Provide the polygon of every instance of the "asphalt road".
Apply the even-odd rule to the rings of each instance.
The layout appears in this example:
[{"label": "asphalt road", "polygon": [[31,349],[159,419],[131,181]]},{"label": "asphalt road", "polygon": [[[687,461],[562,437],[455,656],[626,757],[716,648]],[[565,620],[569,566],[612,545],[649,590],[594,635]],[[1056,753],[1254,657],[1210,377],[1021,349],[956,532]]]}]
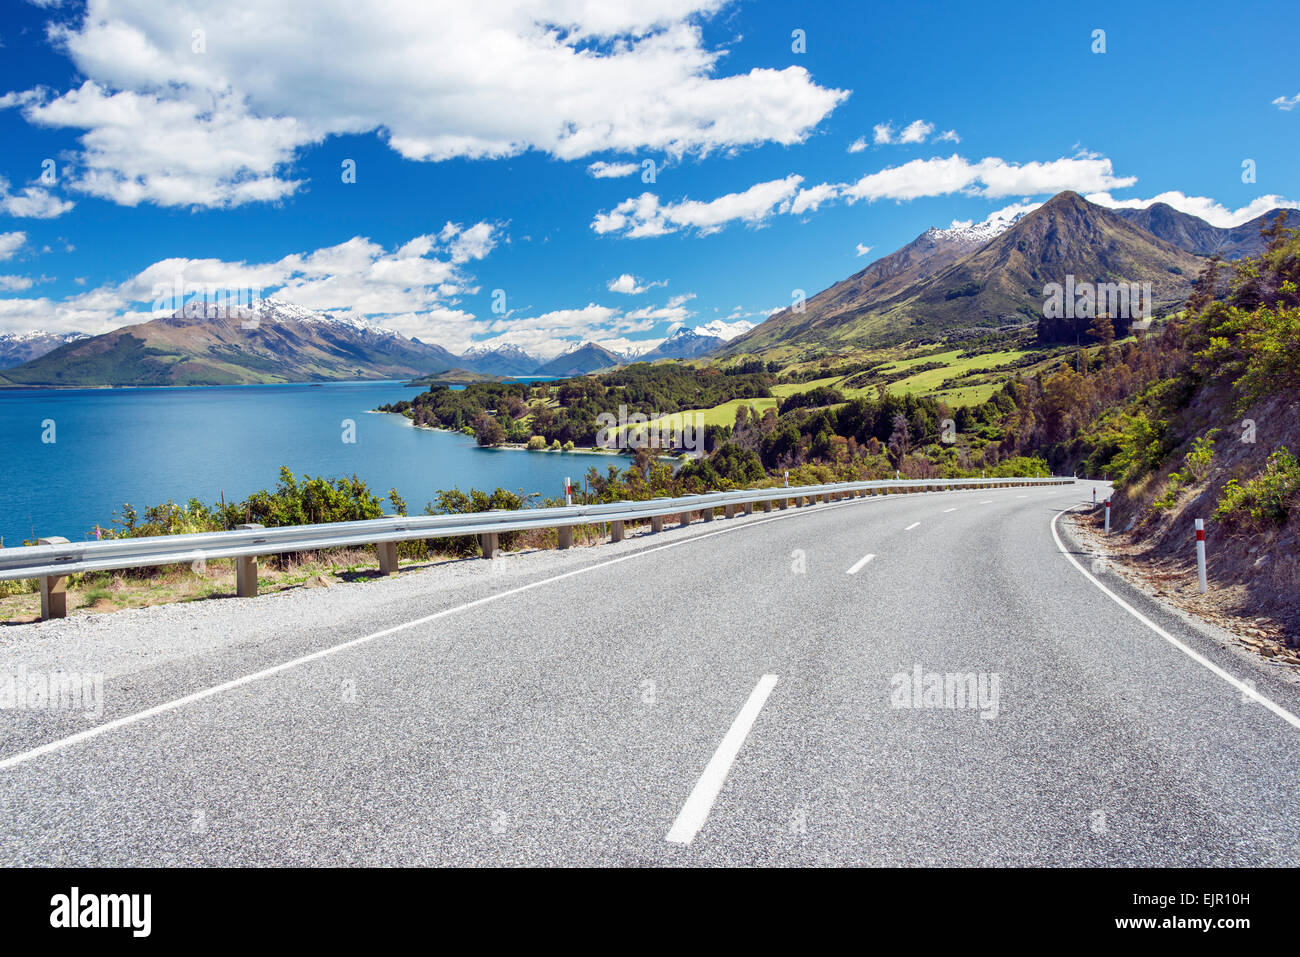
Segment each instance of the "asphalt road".
[{"label": "asphalt road", "polygon": [[[0,666],[95,668],[105,674],[103,717],[28,709],[0,711],[0,865],[246,864],[1005,865],[1299,864],[1300,692],[1100,571],[1096,578],[1166,633],[1162,635],[1119,604],[1066,556],[1091,569],[1054,515],[1091,495],[1086,483],[1047,489],[982,490],[876,498],[724,520],[600,547],[467,562],[380,582],[250,600],[222,600],[114,616],[5,630]],[[963,702],[910,700],[916,674],[967,675],[985,695]],[[1233,682],[1257,688],[1272,710]]]}]

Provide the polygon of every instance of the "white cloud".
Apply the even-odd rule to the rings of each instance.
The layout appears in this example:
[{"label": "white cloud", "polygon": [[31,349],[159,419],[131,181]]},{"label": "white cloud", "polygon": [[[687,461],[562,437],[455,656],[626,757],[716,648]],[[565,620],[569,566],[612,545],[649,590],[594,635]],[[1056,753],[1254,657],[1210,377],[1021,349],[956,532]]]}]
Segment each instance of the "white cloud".
[{"label": "white cloud", "polygon": [[31,184],[18,193],[11,192],[9,180],[0,176],[0,213],[20,218],[50,219],[59,216],[73,208],[74,202],[59,199],[46,189]]},{"label": "white cloud", "polygon": [[873,247],[859,243],[856,246],[856,256],[859,257],[869,254]]},{"label": "white cloud", "polygon": [[609,291],[623,294],[634,295],[642,294],[650,289],[667,285],[667,280],[645,282],[630,274],[624,273],[615,279],[608,281],[607,286]]},{"label": "white cloud", "polygon": [[1045,162],[1011,163],[998,158],[986,158],[973,163],[956,154],[946,158],[919,159],[867,175],[843,188],[842,195],[850,201],[886,199],[905,200],[960,192],[992,198],[1048,194],[1068,190],[1083,192],[1114,189],[1134,185],[1137,177],[1118,177],[1114,175],[1111,160],[1099,157],[1074,157]]},{"label": "white cloud", "polygon": [[837,196],[839,187],[834,184],[823,183],[799,191],[790,207],[789,212],[798,215],[806,211],[815,211],[823,204],[832,200]]},{"label": "white cloud", "polygon": [[1158,202],[1164,203],[1182,212],[1196,216],[1217,227],[1228,228],[1240,225],[1276,208],[1300,209],[1300,203],[1274,194],[1258,197],[1245,206],[1232,210],[1207,197],[1188,196],[1179,191],[1168,191],[1147,199],[1116,199],[1107,192],[1101,192],[1085,195],[1087,201],[1113,208],[1144,208]]},{"label": "white cloud", "polygon": [[592,303],[584,307],[549,311],[536,316],[494,320],[483,324],[494,336],[483,343],[492,346],[511,344],[544,358],[550,358],[559,354],[566,348],[584,341],[609,341],[628,333],[647,332],[656,324],[653,319],[624,316],[616,309]]},{"label": "white cloud", "polygon": [[0,331],[80,331],[99,334],[124,325],[153,319],[155,301],[167,312],[174,308],[173,291],[178,283],[187,297],[197,289],[250,290],[253,294],[281,298],[305,308],[375,321],[377,325],[442,343],[469,341],[468,322],[474,315],[458,308],[462,296],[475,292],[464,265],[487,256],[499,240],[494,226],[482,222],[466,228],[450,223],[436,234],[417,236],[392,251],[360,235],[339,244],[262,263],[233,262],[216,259],[172,258],[155,262],[122,283],[106,285],[60,301],[45,299],[0,299]]},{"label": "white cloud", "polygon": [[642,321],[649,320],[652,325],[664,321],[679,325],[685,322],[687,318],[694,315],[694,311],[687,309],[680,304],[660,307],[649,307],[628,312],[625,317],[631,321]]},{"label": "white cloud", "polygon": [[727,194],[706,202],[686,199],[676,203],[661,204],[657,195],[648,192],[625,200],[608,213],[598,213],[590,226],[599,234],[620,233],[631,238],[665,235],[683,229],[693,229],[702,235],[716,232],[733,220],[741,220],[754,225],[761,223],[779,208],[789,211],[803,176],[791,175],[782,179],[758,183],[741,192]]},{"label": "white cloud", "polygon": [[934,130],[934,124],[923,120],[915,120],[902,130],[897,140],[899,144],[913,144],[924,143],[928,137]]},{"label": "white cloud", "polygon": [[848,153],[858,153],[864,151],[867,147],[867,143],[865,137],[858,137],[848,148]]},{"label": "white cloud", "polygon": [[0,262],[12,258],[16,253],[26,242],[26,233],[21,231],[0,233]]},{"label": "white cloud", "polygon": [[[952,129],[932,137],[936,127],[934,123],[920,119],[908,123],[901,131],[896,131],[891,121],[878,124],[873,127],[873,141],[875,145],[907,145],[920,144],[930,141],[960,142],[960,136]],[[860,152],[866,148],[865,138],[859,138],[849,148],[850,152]]]},{"label": "white cloud", "polygon": [[30,288],[33,284],[33,280],[27,277],[12,275],[0,275],[0,291],[21,291]]},{"label": "white cloud", "polygon": [[[418,160],[507,157],[534,149],[568,161],[603,151],[702,155],[770,142],[800,143],[849,93],[818,86],[799,65],[721,75],[724,50],[706,47],[699,21],[725,6],[728,0],[646,0],[617,4],[567,0],[512,0],[478,5],[449,0],[393,0],[371,5],[314,3],[297,0],[89,0],[83,19],[49,28],[86,82],[60,95],[30,90],[7,93],[0,106],[18,108],[33,123],[83,131],[73,188],[127,205],[148,202],[171,206],[228,206],[279,199],[299,188],[290,168],[303,147],[333,135],[376,133],[404,158]],[[194,30],[204,31],[204,52],[192,50]]]},{"label": "white cloud", "polygon": [[958,193],[989,198],[1051,194],[1066,190],[1085,192],[1132,186],[1137,177],[1115,177],[1110,160],[1100,156],[1078,156],[1045,162],[1011,163],[995,157],[972,162],[955,154],[947,158],[918,159],[866,175],[854,183],[823,183],[801,188],[803,177],[797,174],[757,184],[741,192],[730,193],[710,201],[685,200],[665,204],[650,192],[626,199],[610,211],[597,213],[590,226],[597,234],[617,233],[629,238],[661,236],[692,228],[701,236],[717,231],[736,219],[758,226],[777,214],[801,214],[842,199],[850,203],[882,199],[907,200]]},{"label": "white cloud", "polygon": [[639,164],[634,162],[625,162],[613,163],[602,161],[592,162],[588,167],[589,174],[595,178],[620,178],[635,174],[641,168]]},{"label": "white cloud", "polygon": [[1289,111],[1300,105],[1300,92],[1293,97],[1280,96],[1271,101],[1273,105],[1278,106],[1280,110]]}]

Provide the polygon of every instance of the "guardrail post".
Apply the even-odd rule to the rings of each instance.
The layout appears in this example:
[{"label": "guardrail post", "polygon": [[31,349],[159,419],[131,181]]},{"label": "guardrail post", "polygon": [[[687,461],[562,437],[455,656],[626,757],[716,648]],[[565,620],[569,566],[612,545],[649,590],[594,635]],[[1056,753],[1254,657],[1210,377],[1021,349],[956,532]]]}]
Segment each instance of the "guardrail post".
[{"label": "guardrail post", "polygon": [[611,542],[619,542],[624,540],[625,528],[623,520],[616,520],[611,523],[611,529],[610,538]]},{"label": "guardrail post", "polygon": [[736,505],[730,503],[724,504],[724,518],[729,519],[734,518]]},{"label": "guardrail post", "polygon": [[396,542],[382,542],[376,544],[380,574],[384,576],[395,575],[398,571],[398,555]]},{"label": "guardrail post", "polygon": [[710,522],[714,520],[714,508],[711,506],[701,510],[701,517],[704,522]]},{"label": "guardrail post", "polygon": [[660,515],[655,515],[651,517],[651,533],[658,533],[663,531],[664,516]]},{"label": "guardrail post", "polygon": [[482,556],[485,559],[491,559],[495,558],[499,549],[499,540],[498,533],[492,532],[479,534],[479,538]]},{"label": "guardrail post", "polygon": [[691,519],[689,511],[685,511],[679,514],[679,526],[684,527],[689,526]]},{"label": "guardrail post", "polygon": [[[236,558],[236,574],[237,596],[242,598],[249,597],[256,597],[258,593],[258,560],[255,556],[241,556]],[[264,526],[258,523],[238,524],[235,529],[242,530],[262,529]]]},{"label": "guardrail post", "polygon": [[789,507],[789,500],[784,498],[777,500],[778,509],[784,510]]},{"label": "guardrail post", "polygon": [[762,502],[762,510],[766,513],[772,511],[774,506],[773,500],[767,499]]},{"label": "guardrail post", "polygon": [[752,501],[748,501],[743,504],[743,513],[746,515],[751,515],[753,512],[753,508],[754,504]]},{"label": "guardrail post", "polygon": [[[66,618],[67,611],[66,576],[45,576],[40,579],[41,611],[41,619]],[[38,545],[57,545],[68,544],[68,539],[58,536],[38,539]]]},{"label": "guardrail post", "polygon": [[573,542],[573,526],[566,525],[557,527],[558,548],[563,549],[567,549],[571,547]]}]

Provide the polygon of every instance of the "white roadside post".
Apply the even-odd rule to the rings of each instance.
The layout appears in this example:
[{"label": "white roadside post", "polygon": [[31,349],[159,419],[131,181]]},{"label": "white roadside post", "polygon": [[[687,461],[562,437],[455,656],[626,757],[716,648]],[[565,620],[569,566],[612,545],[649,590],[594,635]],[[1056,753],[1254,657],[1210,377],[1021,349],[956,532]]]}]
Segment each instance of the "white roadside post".
[{"label": "white roadside post", "polygon": [[784,487],[789,487],[789,471],[785,469],[784,476]]},{"label": "white roadside post", "polygon": [[565,488],[566,506],[572,506],[572,480],[570,477],[566,477],[565,482]]},{"label": "white roadside post", "polygon": [[1094,508],[1096,505],[1096,487],[1094,486],[1092,490],[1092,504]]},{"label": "white roadside post", "polygon": [[1205,535],[1203,519],[1197,518],[1195,522],[1198,575],[1198,589],[1201,594],[1205,594],[1207,590]]},{"label": "white roadside post", "polygon": [[1105,534],[1109,536],[1110,528],[1110,517],[1111,503],[1108,497],[1105,502]]}]

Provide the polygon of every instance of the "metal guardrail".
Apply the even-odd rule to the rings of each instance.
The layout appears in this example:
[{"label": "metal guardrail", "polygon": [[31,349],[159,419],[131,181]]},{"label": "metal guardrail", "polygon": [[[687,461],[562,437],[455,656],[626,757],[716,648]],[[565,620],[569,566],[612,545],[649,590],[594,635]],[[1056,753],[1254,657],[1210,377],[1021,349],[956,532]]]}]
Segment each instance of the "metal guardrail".
[{"label": "metal guardrail", "polygon": [[536,529],[558,528],[560,548],[571,546],[573,526],[606,523],[614,525],[613,540],[622,540],[624,523],[650,519],[655,532],[661,530],[663,517],[701,512],[705,521],[712,520],[718,508],[730,519],[738,508],[750,513],[755,505],[788,507],[788,503],[875,495],[991,487],[1072,484],[1076,479],[1055,477],[862,481],[808,486],[751,489],[639,501],[433,516],[398,516],[372,520],[269,528],[248,525],[229,531],[78,542],[44,538],[39,545],[0,548],[0,580],[42,578],[42,617],[61,617],[63,579],[69,574],[238,558],[238,593],[242,596],[256,594],[256,556],[358,546],[379,546],[381,573],[390,574],[397,571],[396,542],[477,534],[487,558],[496,553],[499,533]]}]

